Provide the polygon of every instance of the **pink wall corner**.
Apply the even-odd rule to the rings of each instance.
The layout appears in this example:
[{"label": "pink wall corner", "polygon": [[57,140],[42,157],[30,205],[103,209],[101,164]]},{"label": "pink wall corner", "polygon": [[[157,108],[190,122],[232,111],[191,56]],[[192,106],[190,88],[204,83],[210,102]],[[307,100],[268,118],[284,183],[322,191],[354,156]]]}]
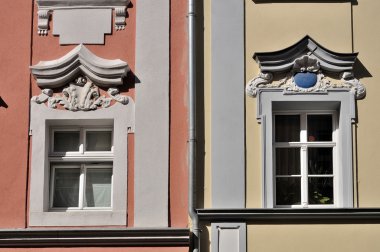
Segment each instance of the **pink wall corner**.
[{"label": "pink wall corner", "polygon": [[170,122],[171,120],[170,131],[170,221],[171,227],[186,227],[188,220],[188,180],[187,149],[188,128],[187,124],[188,120],[188,95],[187,91],[188,75],[187,35],[187,0],[171,1],[171,74],[170,79],[171,107]]},{"label": "pink wall corner", "polygon": [[0,53],[1,57],[0,66],[0,94],[7,107],[0,106],[0,129],[2,133],[0,136],[0,167],[1,171],[0,182],[0,201],[7,204],[2,204],[0,211],[0,228],[18,228],[25,227],[26,192],[28,149],[29,97],[29,93],[30,79],[29,68],[31,53],[31,31],[32,9],[32,1],[19,0],[1,1],[0,6],[4,16],[0,24],[1,37],[0,40]]}]

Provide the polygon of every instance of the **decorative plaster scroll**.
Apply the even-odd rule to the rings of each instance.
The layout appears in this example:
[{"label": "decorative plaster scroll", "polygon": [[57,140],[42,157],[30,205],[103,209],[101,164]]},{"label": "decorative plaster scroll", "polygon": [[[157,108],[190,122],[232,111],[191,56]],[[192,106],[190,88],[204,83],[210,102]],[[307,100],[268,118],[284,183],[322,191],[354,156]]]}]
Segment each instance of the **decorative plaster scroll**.
[{"label": "decorative plaster scroll", "polygon": [[318,72],[320,69],[320,65],[317,59],[314,59],[308,56],[309,55],[305,55],[302,57],[298,58],[294,61],[293,70],[295,72]]},{"label": "decorative plaster scroll", "polygon": [[116,30],[124,30],[126,25],[125,19],[126,17],[126,7],[118,7],[116,8],[115,9],[115,26]]},{"label": "decorative plaster scroll", "polygon": [[98,57],[90,51],[83,45],[79,45],[64,56],[58,59],[50,61],[42,61],[35,65],[30,67],[33,74],[37,81],[37,85],[41,88],[47,88],[51,89],[65,86],[69,82],[76,78],[79,74],[83,74],[98,86],[108,88],[118,86],[123,84],[123,78],[126,76],[130,69],[127,63],[118,59],[116,60],[109,60]]},{"label": "decorative plaster scroll", "polygon": [[272,82],[273,76],[271,73],[267,72],[260,72],[258,76],[254,78],[247,84],[246,91],[247,95],[254,97],[256,97],[257,93],[257,88],[261,87]]},{"label": "decorative plaster scroll", "polygon": [[46,10],[38,10],[38,34],[41,35],[46,35],[48,34],[49,24],[49,18],[50,14],[49,10],[45,9]]},{"label": "decorative plaster scroll", "polygon": [[357,79],[354,76],[353,72],[344,72],[342,73],[341,74],[341,82],[340,84],[345,87],[351,88],[352,92],[355,93],[356,99],[362,99],[365,97],[366,93],[366,89],[364,85]]},{"label": "decorative plaster scroll", "polygon": [[38,10],[38,35],[47,35],[49,27],[48,28],[49,16],[50,14],[54,14],[54,10],[71,9],[108,9],[115,10],[115,29],[120,30],[124,29],[126,24],[125,20],[126,16],[126,9],[131,0],[37,0]]},{"label": "decorative plaster scroll", "polygon": [[74,82],[70,83],[68,87],[64,88],[61,95],[53,96],[53,91],[50,89],[44,89],[39,96],[35,96],[30,99],[38,104],[47,102],[50,108],[56,109],[58,104],[62,106],[66,109],[72,111],[84,111],[95,110],[99,107],[106,108],[110,106],[112,99],[125,105],[128,104],[129,100],[127,96],[120,95],[118,88],[110,88],[107,92],[109,95],[109,97],[104,96],[100,96],[98,87],[87,78],[80,76]]},{"label": "decorative plaster scroll", "polygon": [[[354,77],[353,70],[353,65],[356,59],[357,54],[349,54],[335,53],[322,47],[309,37],[307,35],[303,40],[288,48],[277,52],[261,53],[257,53],[253,56],[259,64],[261,72],[247,84],[246,91],[247,95],[254,97],[257,95],[257,88],[267,88],[284,89],[284,94],[301,93],[326,93],[330,89],[337,88],[350,89],[355,95],[355,99],[361,99],[365,97],[366,91],[365,87],[359,80]],[[338,72],[340,75],[340,80],[335,77]],[[285,77],[279,80],[280,76],[284,75],[285,72]]]}]

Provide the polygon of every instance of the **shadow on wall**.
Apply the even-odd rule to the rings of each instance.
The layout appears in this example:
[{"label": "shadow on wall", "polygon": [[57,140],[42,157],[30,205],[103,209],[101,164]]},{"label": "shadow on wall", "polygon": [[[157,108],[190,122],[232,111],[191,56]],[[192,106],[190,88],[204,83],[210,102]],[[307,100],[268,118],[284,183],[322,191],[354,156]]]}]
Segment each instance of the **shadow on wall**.
[{"label": "shadow on wall", "polygon": [[[197,52],[196,53],[197,57],[196,62],[196,71],[197,75],[196,80],[196,89],[197,94],[196,109],[197,144],[196,163],[196,179],[197,201],[196,208],[204,208],[204,192],[205,182],[204,178],[205,172],[205,119],[204,86],[204,58],[203,60],[204,50],[203,44],[204,38],[204,20],[203,5],[203,1],[199,1],[196,5],[197,8],[196,13],[197,13],[196,24],[196,42],[197,40],[196,48]],[[202,235],[203,238],[203,232]]]},{"label": "shadow on wall", "polygon": [[358,58],[355,63],[353,68],[354,70],[354,76],[359,79],[373,77],[371,74],[367,69]]},{"label": "shadow on wall", "polygon": [[5,102],[1,96],[0,97],[0,107],[8,108],[8,106],[6,102]]}]

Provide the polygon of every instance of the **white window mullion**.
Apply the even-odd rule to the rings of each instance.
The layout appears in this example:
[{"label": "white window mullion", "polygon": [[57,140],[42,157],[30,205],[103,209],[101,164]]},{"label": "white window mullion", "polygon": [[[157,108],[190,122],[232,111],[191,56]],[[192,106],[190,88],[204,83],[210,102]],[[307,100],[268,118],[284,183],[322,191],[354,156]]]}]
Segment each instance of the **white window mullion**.
[{"label": "white window mullion", "polygon": [[302,207],[307,207],[308,205],[308,193],[307,168],[307,149],[306,145],[303,145],[301,148],[301,203]]},{"label": "white window mullion", "polygon": [[84,148],[85,140],[85,134],[83,128],[80,128],[80,142],[79,149],[79,153],[83,155],[84,154],[85,146]]},{"label": "white window mullion", "polygon": [[[301,147],[301,203],[302,207],[307,207],[308,205],[308,196],[307,169],[307,146],[306,144],[302,144]],[[307,142],[307,117],[306,113],[301,113],[300,116],[300,126],[301,130],[300,135],[300,141],[301,143],[305,143]]]},{"label": "white window mullion", "polygon": [[50,184],[51,182],[51,186],[50,189],[51,187],[50,195],[49,208],[53,208],[54,191],[55,189],[55,167],[53,166],[50,171],[51,173],[51,178],[50,176],[51,181]]},{"label": "white window mullion", "polygon": [[81,164],[80,173],[79,193],[79,209],[83,209],[84,196],[85,178],[86,168],[84,164]]}]

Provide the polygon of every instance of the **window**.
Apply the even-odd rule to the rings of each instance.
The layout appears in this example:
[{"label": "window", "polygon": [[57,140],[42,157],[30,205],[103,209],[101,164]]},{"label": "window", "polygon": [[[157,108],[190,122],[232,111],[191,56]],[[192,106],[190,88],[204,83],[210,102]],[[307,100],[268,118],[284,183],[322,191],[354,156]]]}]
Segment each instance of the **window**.
[{"label": "window", "polygon": [[128,156],[128,133],[134,131],[134,105],[131,101],[127,106],[117,103],[110,107],[93,111],[79,111],[75,112],[52,109],[42,104],[31,102],[31,125],[32,145],[29,220],[29,226],[96,226],[127,225],[127,186]]},{"label": "window", "polygon": [[275,207],[330,207],[334,206],[334,167],[334,163],[336,159],[336,144],[335,129],[336,127],[335,112],[300,112],[296,113],[293,111],[290,113],[275,113],[273,118],[274,122],[274,143],[273,147],[275,172],[275,180],[274,184],[275,188]]},{"label": "window", "polygon": [[84,210],[89,209],[106,210],[110,210],[112,207],[111,201],[112,197],[112,176],[113,144],[112,128],[86,127],[67,127],[63,128],[51,128],[51,139],[49,159],[51,171],[50,194],[50,210]]},{"label": "window", "polygon": [[355,117],[355,100],[353,94],[346,90],[331,90],[327,93],[318,94],[285,95],[281,89],[274,90],[262,89],[258,94],[258,117],[261,121],[263,153],[263,207],[268,208],[330,208],[353,207],[352,134],[351,125]]}]

